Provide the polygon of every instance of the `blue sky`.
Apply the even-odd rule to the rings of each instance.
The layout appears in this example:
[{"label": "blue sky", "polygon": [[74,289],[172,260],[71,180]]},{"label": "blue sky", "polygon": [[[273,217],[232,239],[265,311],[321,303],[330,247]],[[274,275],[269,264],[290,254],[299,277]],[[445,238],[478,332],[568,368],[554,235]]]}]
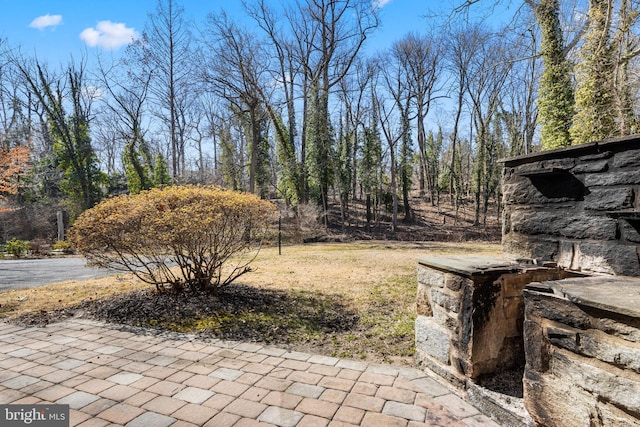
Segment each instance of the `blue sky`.
[{"label": "blue sky", "polygon": [[[66,63],[71,56],[78,59],[84,54],[91,58],[98,50],[109,51],[116,55],[121,52],[129,41],[143,31],[148,13],[155,10],[157,0],[0,0],[0,38],[7,40],[10,47],[20,47],[24,54],[31,55],[35,53],[40,60],[49,64]],[[389,47],[392,42],[397,40],[410,31],[420,32],[426,25],[425,15],[430,4],[442,4],[433,0],[373,0],[378,2],[381,8],[382,25],[370,42],[368,49],[373,50]],[[198,23],[210,12],[224,9],[233,17],[243,16],[240,0],[177,0],[185,8],[185,16]],[[274,7],[282,0],[274,0]]]}]

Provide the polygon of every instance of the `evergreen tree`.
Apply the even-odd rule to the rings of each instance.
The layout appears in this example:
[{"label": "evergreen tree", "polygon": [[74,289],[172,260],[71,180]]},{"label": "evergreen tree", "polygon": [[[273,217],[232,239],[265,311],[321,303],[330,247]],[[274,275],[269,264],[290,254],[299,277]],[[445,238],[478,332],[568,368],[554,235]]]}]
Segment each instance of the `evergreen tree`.
[{"label": "evergreen tree", "polygon": [[309,177],[310,192],[317,202],[323,209],[325,213],[328,209],[328,192],[333,183],[334,171],[334,144],[333,131],[327,110],[328,106],[327,101],[323,99],[327,94],[318,90],[312,90],[311,101],[310,100],[311,108],[308,113],[308,122],[306,135],[307,141],[307,161]]},{"label": "evergreen tree", "polygon": [[257,193],[260,197],[265,199],[269,196],[269,192],[271,183],[270,168],[271,163],[270,154],[269,135],[268,137],[269,122],[265,116],[262,120],[258,121],[256,129],[257,130],[260,138],[252,138],[251,141],[257,141],[256,154],[256,165],[255,176]]},{"label": "evergreen tree", "polygon": [[163,187],[172,185],[173,180],[168,170],[166,158],[161,154],[163,153],[158,153],[155,157],[155,162],[153,170],[153,185],[156,187]]},{"label": "evergreen tree", "polygon": [[[341,124],[338,140],[338,155],[336,159],[336,165],[337,183],[339,191],[341,210],[343,225],[346,218],[346,213],[352,186],[352,162],[351,155],[353,151],[353,133],[348,128],[345,130],[343,125]],[[346,119],[344,123],[348,123]]]},{"label": "evergreen tree", "polygon": [[277,179],[277,187],[278,191],[284,198],[288,205],[295,206],[301,201],[303,191],[301,182],[300,169],[299,163],[297,162],[294,142],[282,120],[281,116],[276,114],[271,114],[272,120],[275,129],[276,147],[276,156],[278,164]]},{"label": "evergreen tree", "polygon": [[240,168],[236,159],[237,155],[236,148],[232,140],[230,125],[226,125],[219,128],[219,141],[221,149],[220,159],[221,163],[222,180],[225,186],[234,190],[240,190],[242,185]]},{"label": "evergreen tree", "polygon": [[380,170],[382,162],[382,143],[377,128],[374,123],[374,126],[365,128],[361,135],[363,135],[361,158],[359,165],[360,168],[359,173],[362,190],[365,194],[366,200],[366,214],[367,226],[369,227],[373,218],[372,213],[372,202],[378,200],[379,193],[379,189],[381,185],[380,178]]}]

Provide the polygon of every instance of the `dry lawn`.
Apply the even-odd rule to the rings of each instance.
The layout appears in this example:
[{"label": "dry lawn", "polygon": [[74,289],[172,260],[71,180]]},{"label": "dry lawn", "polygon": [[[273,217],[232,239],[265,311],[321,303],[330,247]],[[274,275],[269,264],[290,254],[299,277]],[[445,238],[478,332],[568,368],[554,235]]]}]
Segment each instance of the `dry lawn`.
[{"label": "dry lawn", "polygon": [[218,297],[161,296],[155,293],[146,285],[127,275],[120,275],[80,282],[68,282],[25,290],[0,292],[0,319],[39,324],[72,315],[89,317],[146,327],[199,334],[203,337],[214,337],[261,342],[329,355],[355,358],[378,362],[410,364],[413,353],[416,281],[417,259],[431,256],[475,254],[500,255],[501,248],[498,243],[475,242],[458,243],[369,241],[365,242],[284,246],[280,256],[276,247],[263,248],[253,265],[257,271],[243,276],[223,290]]}]

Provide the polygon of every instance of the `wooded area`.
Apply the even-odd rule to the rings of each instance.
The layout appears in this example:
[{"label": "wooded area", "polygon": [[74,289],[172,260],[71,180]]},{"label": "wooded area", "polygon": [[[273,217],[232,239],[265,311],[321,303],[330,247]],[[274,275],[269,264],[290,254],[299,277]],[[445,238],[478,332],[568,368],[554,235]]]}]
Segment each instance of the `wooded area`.
[{"label": "wooded area", "polygon": [[319,206],[320,221],[331,206],[339,206],[340,222],[347,223],[356,203],[365,205],[367,226],[383,213],[390,215],[392,230],[412,216],[410,190],[435,207],[445,200],[457,209],[463,199],[474,201],[474,224],[482,228],[491,205],[500,203],[500,158],[638,132],[639,41],[637,0],[527,0],[514,11],[512,20],[502,27],[490,26],[491,19],[470,19],[470,10],[500,7],[500,3],[470,0],[443,17],[425,16],[423,32],[407,34],[387,50],[377,51],[366,43],[380,25],[379,8],[370,0],[298,0],[285,4],[264,0],[245,0],[245,18],[210,11],[203,22],[191,22],[177,0],[160,0],[148,16],[145,30],[115,63],[104,57],[72,59],[62,69],[25,54],[9,40],[0,40],[0,208],[0,239],[54,239],[56,211],[66,210],[72,220],[104,197],[174,184],[211,184],[254,193],[296,210],[302,206]]}]

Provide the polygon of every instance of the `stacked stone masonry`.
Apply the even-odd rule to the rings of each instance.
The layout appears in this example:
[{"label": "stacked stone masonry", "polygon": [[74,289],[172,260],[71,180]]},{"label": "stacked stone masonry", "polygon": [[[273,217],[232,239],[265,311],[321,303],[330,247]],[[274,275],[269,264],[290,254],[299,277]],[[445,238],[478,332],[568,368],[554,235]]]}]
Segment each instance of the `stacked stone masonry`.
[{"label": "stacked stone masonry", "polygon": [[590,144],[523,157],[506,160],[502,186],[504,203],[503,220],[503,248],[507,258],[527,258],[543,261],[554,261],[561,267],[575,271],[633,276],[640,276],[640,264],[638,253],[640,222],[640,136]]},{"label": "stacked stone masonry", "polygon": [[[490,393],[482,396],[489,407],[501,407],[495,418],[504,425],[571,426],[640,426],[640,184],[640,136],[631,136],[505,160],[503,179],[503,259],[489,259],[476,256],[423,259],[419,261],[416,330],[416,358],[419,365],[431,370],[467,391],[471,399],[480,389],[478,380],[524,364],[523,399],[508,398],[502,401]],[[518,402],[515,409],[504,401]]]},{"label": "stacked stone masonry", "polygon": [[632,136],[506,160],[503,181],[504,206],[503,221],[503,247],[505,255],[512,259],[530,258],[539,263],[551,262],[568,271],[580,272],[593,276],[529,284],[524,290],[525,318],[523,330],[526,364],[524,376],[524,405],[537,426],[619,426],[640,425],[640,290],[639,232],[640,224],[640,137]]},{"label": "stacked stone masonry", "polygon": [[525,406],[537,425],[551,427],[614,426],[640,426],[640,279],[602,276],[588,278],[563,280],[529,285],[525,291],[526,317],[524,329],[527,360],[524,379]]},{"label": "stacked stone masonry", "polygon": [[554,280],[572,275],[561,269],[530,265],[526,266],[490,257],[470,256],[466,257],[443,257],[420,260],[418,267],[418,288],[416,300],[417,313],[416,324],[416,350],[418,362],[463,388],[467,379],[474,379],[503,370],[513,368],[524,364],[524,357],[522,327],[524,319],[523,289],[529,283],[536,281]]}]

